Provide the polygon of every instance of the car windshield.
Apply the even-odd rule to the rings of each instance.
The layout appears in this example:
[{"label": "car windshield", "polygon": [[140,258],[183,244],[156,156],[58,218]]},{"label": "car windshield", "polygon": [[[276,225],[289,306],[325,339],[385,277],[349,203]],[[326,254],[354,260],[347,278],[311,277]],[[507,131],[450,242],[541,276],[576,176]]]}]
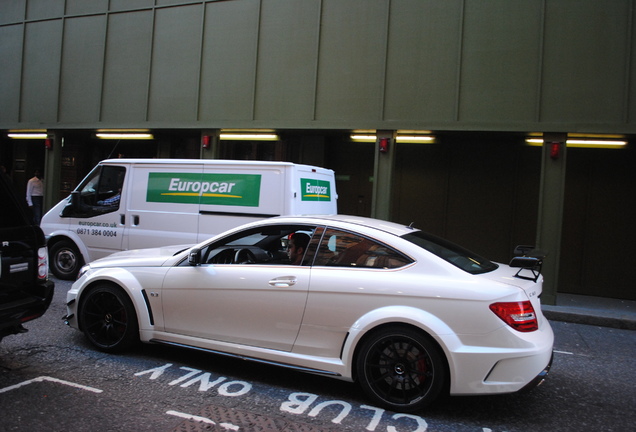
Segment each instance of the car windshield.
[{"label": "car windshield", "polygon": [[453,243],[430,234],[419,231],[407,234],[402,237],[461,269],[471,274],[478,274],[490,272],[496,269],[498,265]]}]

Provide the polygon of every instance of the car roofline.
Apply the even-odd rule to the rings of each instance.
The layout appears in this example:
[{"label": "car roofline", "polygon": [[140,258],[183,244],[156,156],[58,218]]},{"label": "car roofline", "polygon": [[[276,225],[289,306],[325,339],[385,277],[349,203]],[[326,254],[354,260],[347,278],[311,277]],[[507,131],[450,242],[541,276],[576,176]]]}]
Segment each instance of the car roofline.
[{"label": "car roofline", "polygon": [[328,225],[331,222],[335,222],[347,224],[385,232],[393,235],[400,236],[421,230],[410,226],[404,225],[393,222],[377,219],[359,216],[336,214],[330,215],[304,215],[294,216],[290,215],[277,217],[270,219],[270,221],[297,221],[302,220],[305,222],[309,222]]}]

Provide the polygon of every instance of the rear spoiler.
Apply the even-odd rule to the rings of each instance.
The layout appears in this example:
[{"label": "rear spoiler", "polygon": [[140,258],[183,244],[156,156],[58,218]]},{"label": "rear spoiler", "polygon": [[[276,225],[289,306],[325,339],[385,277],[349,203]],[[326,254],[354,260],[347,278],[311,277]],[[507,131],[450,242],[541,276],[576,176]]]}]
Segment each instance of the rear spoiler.
[{"label": "rear spoiler", "polygon": [[[528,280],[537,281],[540,275],[543,262],[543,260],[547,254],[533,246],[524,245],[520,245],[515,248],[514,253],[516,256],[511,259],[509,266],[515,268],[520,268],[515,277]],[[521,274],[522,270],[529,270],[532,274],[532,276]]]}]

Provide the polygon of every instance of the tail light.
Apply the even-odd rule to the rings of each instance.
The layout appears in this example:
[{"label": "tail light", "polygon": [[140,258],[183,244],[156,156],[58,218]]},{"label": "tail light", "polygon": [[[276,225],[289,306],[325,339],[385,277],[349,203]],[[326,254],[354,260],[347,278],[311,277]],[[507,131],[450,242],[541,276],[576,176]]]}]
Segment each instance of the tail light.
[{"label": "tail light", "polygon": [[530,301],[524,301],[522,302],[502,302],[491,304],[490,309],[501,319],[507,324],[516,330],[522,332],[530,332],[538,330],[538,323],[535,311]]},{"label": "tail light", "polygon": [[38,279],[43,280],[48,280],[48,252],[46,247],[38,248]]}]

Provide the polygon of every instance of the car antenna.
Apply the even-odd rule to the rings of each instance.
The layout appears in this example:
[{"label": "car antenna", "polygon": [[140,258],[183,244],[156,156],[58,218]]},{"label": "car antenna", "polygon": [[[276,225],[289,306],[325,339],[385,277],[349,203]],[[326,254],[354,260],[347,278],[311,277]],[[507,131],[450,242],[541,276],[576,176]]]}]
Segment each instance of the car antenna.
[{"label": "car antenna", "polygon": [[121,140],[117,140],[114,146],[108,156],[107,159],[110,159],[117,148]]}]

